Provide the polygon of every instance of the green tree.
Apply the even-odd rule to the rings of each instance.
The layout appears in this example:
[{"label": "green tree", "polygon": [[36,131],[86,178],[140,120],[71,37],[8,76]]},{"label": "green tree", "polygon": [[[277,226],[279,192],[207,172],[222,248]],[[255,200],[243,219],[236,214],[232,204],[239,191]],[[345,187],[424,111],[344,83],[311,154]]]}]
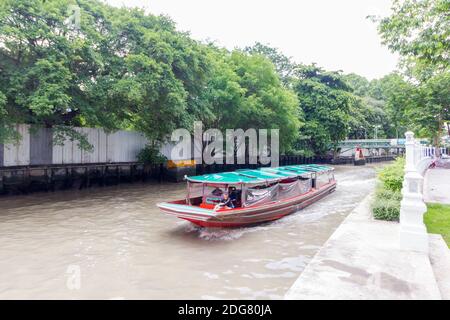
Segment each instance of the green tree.
[{"label": "green tree", "polygon": [[370,97],[363,97],[355,96],[355,103],[351,112],[352,116],[350,120],[350,130],[348,137],[352,139],[375,139],[375,132],[377,132],[376,138],[389,138],[394,136],[395,130],[387,114],[384,109],[385,102],[383,101],[374,99]]},{"label": "green tree", "polygon": [[367,96],[369,92],[370,83],[365,77],[358,75],[354,73],[350,73],[350,74],[343,75],[344,79],[353,90],[353,93],[358,96],[363,97]]},{"label": "green tree", "polygon": [[264,56],[270,60],[274,65],[277,72],[282,80],[283,84],[288,85],[291,83],[294,72],[297,65],[296,63],[292,61],[292,58],[285,55],[277,49],[261,43],[257,42],[251,47],[246,47],[245,51],[252,54],[259,54]]},{"label": "green tree", "polygon": [[385,102],[383,108],[386,113],[389,120],[389,124],[392,126],[391,135],[393,137],[403,137],[407,126],[411,124],[411,119],[406,114],[407,110],[415,105],[413,100],[416,90],[415,86],[404,80],[404,79],[400,74],[392,73],[385,76],[377,81],[378,94],[376,96],[380,95],[381,100]]},{"label": "green tree", "polygon": [[[167,17],[150,15],[139,9],[115,8],[94,0],[80,0],[76,2],[68,0],[46,1],[5,0],[0,3],[0,89],[6,97],[2,113],[8,116],[2,120],[3,125],[22,122],[54,128],[59,138],[69,137],[79,140],[82,147],[89,147],[84,137],[73,130],[73,126],[97,126],[112,130],[128,128],[140,130],[152,140],[162,141],[176,127],[188,125],[195,117],[202,112],[198,97],[206,82],[209,68],[208,60],[204,58],[204,47],[184,34],[176,31],[174,23]],[[67,8],[72,4],[80,5],[80,28],[73,28],[67,24],[68,13]],[[3,130],[5,138],[11,135],[11,131]]]},{"label": "green tree", "polygon": [[394,0],[391,8],[392,14],[389,16],[379,20],[379,31],[383,41],[391,50],[399,53],[406,65],[411,65],[422,70],[432,68],[430,69],[440,72],[448,70],[449,62],[450,43],[449,39],[450,35],[450,21],[448,14],[450,11],[450,2],[447,0],[424,0],[420,1],[412,0]]},{"label": "green tree", "polygon": [[299,141],[298,147],[306,153],[323,154],[331,148],[334,149],[339,141],[344,140],[349,132],[350,126],[351,112],[355,103],[355,98],[351,92],[351,89],[339,72],[328,72],[314,65],[308,66],[299,66],[296,70],[296,74],[297,78],[294,82],[293,87],[298,96],[300,103],[300,107],[304,114],[305,123],[301,131],[301,137]]},{"label": "green tree", "polygon": [[392,7],[392,13],[389,17],[379,20],[379,31],[384,43],[392,50],[399,53],[406,68],[406,75],[416,78],[412,85],[401,84],[399,89],[397,85],[398,95],[394,95],[397,102],[404,99],[409,102],[403,111],[415,125],[415,129],[422,134],[426,133],[433,138],[434,144],[438,144],[443,122],[448,116],[448,91],[445,86],[448,86],[448,77],[450,65],[449,55],[450,49],[450,20],[447,15],[450,10],[450,2],[446,0],[428,0],[420,1],[408,0],[402,1],[394,0]]},{"label": "green tree", "polygon": [[212,115],[205,115],[211,126],[223,129],[231,128],[241,128],[245,130],[250,128],[263,129],[280,129],[280,147],[282,152],[290,150],[297,137],[301,122],[298,113],[298,101],[295,93],[283,86],[272,63],[262,55],[256,54],[250,54],[237,50],[230,53],[224,50],[215,49],[212,53],[213,57],[213,73],[202,98],[210,104]]},{"label": "green tree", "polygon": [[450,122],[450,73],[440,73],[420,85],[415,98],[416,104],[414,107],[407,110],[407,114],[413,119],[414,123],[419,130],[420,135],[425,135],[431,137],[435,146],[440,145],[440,139],[444,126],[444,122]]},{"label": "green tree", "polygon": [[6,102],[6,97],[0,90],[0,142],[10,142],[10,140],[14,140],[16,138],[14,129],[11,124],[11,123],[8,122],[9,115],[7,109],[5,108]]},{"label": "green tree", "polygon": [[[191,128],[194,120],[203,120],[207,126],[223,128],[279,128],[282,148],[289,149],[296,138],[300,124],[295,93],[283,86],[272,63],[261,53],[251,54],[236,50],[232,52],[200,43],[190,38],[188,34],[176,31],[174,22],[166,16],[155,16],[135,8],[115,8],[96,0],[58,0],[52,1],[30,0],[3,0],[0,5],[0,142],[14,137],[13,123],[26,123],[54,128],[57,143],[68,137],[80,141],[80,147],[89,148],[86,138],[75,130],[76,126],[102,127],[107,130],[132,129],[142,132],[154,143],[161,142],[168,138],[172,130],[180,127]],[[78,5],[80,9],[80,25],[75,28],[67,24],[69,5]]]}]

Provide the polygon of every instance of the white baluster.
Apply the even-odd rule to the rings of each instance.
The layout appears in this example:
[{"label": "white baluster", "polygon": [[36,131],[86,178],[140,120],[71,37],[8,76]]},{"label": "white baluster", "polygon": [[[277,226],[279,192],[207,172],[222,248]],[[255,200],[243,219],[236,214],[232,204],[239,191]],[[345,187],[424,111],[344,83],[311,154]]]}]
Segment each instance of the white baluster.
[{"label": "white baluster", "polygon": [[400,245],[402,249],[428,253],[428,235],[423,220],[423,215],[427,209],[422,196],[423,182],[423,178],[417,171],[416,166],[418,162],[416,162],[418,152],[417,145],[414,140],[414,134],[411,132],[407,132],[405,145],[406,153],[406,157],[405,174],[402,192],[403,198],[401,202],[400,219]]}]

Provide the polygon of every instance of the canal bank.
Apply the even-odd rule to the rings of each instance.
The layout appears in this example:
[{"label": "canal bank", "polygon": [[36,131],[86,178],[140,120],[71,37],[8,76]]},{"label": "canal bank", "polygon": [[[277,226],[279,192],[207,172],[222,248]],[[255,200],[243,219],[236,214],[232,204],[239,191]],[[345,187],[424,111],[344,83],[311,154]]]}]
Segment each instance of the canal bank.
[{"label": "canal bank", "polygon": [[[54,193],[39,192],[27,195],[16,195],[0,199],[0,270],[0,298],[7,299],[21,298],[66,299],[84,298],[91,299],[215,299],[281,299],[333,232],[362,199],[373,190],[375,183],[375,168],[380,164],[361,167],[336,166],[337,190],[317,203],[278,221],[250,228],[226,229],[203,229],[164,215],[156,207],[157,202],[184,197],[185,183],[129,184],[79,190],[67,190]],[[75,288],[69,284],[80,271],[80,288]]]},{"label": "canal bank", "polygon": [[[23,194],[40,191],[54,191],[72,189],[81,189],[117,185],[122,183],[145,182],[150,181],[155,182],[179,182],[184,181],[184,175],[197,175],[239,170],[237,169],[252,169],[261,167],[261,165],[215,164],[210,165],[202,164],[196,164],[192,159],[182,161],[169,161],[165,164],[146,164],[135,162],[61,164],[14,166],[0,166],[0,195]],[[353,165],[355,159],[333,159],[321,157],[280,156],[279,162],[280,166],[289,165],[310,164]],[[392,161],[394,156],[378,156],[366,158],[368,164]]]}]

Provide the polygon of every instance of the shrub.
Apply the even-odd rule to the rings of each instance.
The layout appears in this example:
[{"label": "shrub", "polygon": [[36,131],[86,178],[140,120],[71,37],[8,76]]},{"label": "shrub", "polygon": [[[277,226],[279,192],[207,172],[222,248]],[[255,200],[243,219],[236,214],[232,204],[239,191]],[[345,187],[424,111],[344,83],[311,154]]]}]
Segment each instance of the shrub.
[{"label": "shrub", "polygon": [[404,176],[404,168],[405,162],[404,158],[397,158],[395,162],[386,166],[378,172],[379,185],[377,187],[375,194],[375,199],[372,205],[372,210],[374,218],[376,219],[392,221],[398,221],[400,213],[400,204],[402,197],[401,192]]},{"label": "shrub", "polygon": [[378,174],[378,178],[382,183],[384,187],[388,190],[396,192],[401,191],[402,187],[404,175],[404,168],[405,162],[404,158],[397,158],[393,164],[388,165],[381,170]]},{"label": "shrub", "polygon": [[373,215],[375,219],[385,220],[390,221],[398,221],[400,212],[400,201],[394,199],[390,199],[376,198],[372,206]]},{"label": "shrub", "polygon": [[402,195],[400,191],[392,191],[385,188],[384,185],[379,185],[377,189],[376,190],[375,197],[378,199],[391,200],[395,200],[400,202],[402,198]]},{"label": "shrub", "polygon": [[164,155],[162,155],[157,147],[153,145],[146,145],[144,149],[141,150],[137,156],[138,161],[145,164],[159,164],[163,163],[168,160],[167,159]]}]

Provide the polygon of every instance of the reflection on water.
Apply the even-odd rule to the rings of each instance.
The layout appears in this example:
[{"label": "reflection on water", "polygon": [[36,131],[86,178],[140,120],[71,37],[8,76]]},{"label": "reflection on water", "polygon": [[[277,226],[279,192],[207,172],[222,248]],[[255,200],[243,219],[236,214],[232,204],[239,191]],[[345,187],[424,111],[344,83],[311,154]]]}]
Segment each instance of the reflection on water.
[{"label": "reflection on water", "polygon": [[138,184],[90,190],[35,194],[0,199],[0,298],[36,298],[139,299],[143,298],[158,299],[212,299],[216,298],[277,299],[282,297],[321,246],[350,211],[374,188],[374,166],[359,167],[341,167],[336,168],[337,191],[307,208],[280,220],[255,227],[235,229],[203,229],[186,222],[161,214],[155,206],[157,202],[184,197],[185,184],[142,185]]}]

